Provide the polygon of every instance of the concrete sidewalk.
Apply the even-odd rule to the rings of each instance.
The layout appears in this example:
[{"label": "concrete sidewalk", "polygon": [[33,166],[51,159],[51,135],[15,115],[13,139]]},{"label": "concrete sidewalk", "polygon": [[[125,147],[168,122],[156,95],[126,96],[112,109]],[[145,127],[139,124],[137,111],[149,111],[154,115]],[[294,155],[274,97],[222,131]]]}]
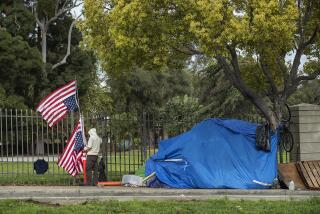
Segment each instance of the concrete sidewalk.
[{"label": "concrete sidewalk", "polygon": [[275,190],[247,190],[225,189],[163,189],[143,188],[121,187],[97,187],[73,186],[69,187],[59,186],[0,186],[0,200],[10,199],[29,200],[57,204],[75,204],[82,203],[86,201],[121,200],[119,201],[128,200],[195,200],[218,199],[222,199],[226,198],[231,199],[262,200],[305,200],[314,197],[320,197],[320,191],[292,191],[279,189]]}]

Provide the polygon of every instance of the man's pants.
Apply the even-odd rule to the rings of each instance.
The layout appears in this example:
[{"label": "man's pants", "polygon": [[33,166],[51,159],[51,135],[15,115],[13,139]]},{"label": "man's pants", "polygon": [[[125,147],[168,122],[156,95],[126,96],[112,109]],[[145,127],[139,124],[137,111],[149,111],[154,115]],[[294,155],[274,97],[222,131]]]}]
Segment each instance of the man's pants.
[{"label": "man's pants", "polygon": [[[96,185],[98,182],[98,165],[97,161],[98,157],[97,155],[87,155],[86,164],[87,183],[87,185]],[[93,179],[94,183],[92,183],[92,170],[93,172]]]}]

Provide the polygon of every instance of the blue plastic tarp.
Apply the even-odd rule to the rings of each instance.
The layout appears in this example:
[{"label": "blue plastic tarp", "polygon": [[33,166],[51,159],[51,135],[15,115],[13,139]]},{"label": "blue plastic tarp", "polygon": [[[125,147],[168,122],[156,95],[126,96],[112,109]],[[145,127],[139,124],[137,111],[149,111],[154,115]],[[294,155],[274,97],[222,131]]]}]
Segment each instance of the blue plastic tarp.
[{"label": "blue plastic tarp", "polygon": [[189,131],[177,136],[160,142],[158,152],[146,161],[146,167],[145,176],[155,172],[158,180],[166,186],[174,188],[227,188],[250,189],[263,189],[270,188],[274,179],[277,177],[277,134],[271,135],[271,151],[267,152],[257,149],[255,145],[255,132],[258,124],[251,123],[239,120],[227,119],[207,119],[196,125]]}]

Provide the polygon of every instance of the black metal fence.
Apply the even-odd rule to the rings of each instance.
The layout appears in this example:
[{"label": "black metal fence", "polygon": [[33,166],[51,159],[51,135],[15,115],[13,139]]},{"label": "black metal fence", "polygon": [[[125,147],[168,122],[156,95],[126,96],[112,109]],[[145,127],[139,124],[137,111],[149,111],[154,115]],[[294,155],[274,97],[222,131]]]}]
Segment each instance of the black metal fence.
[{"label": "black metal fence", "polygon": [[[46,185],[76,185],[82,183],[83,179],[82,175],[72,177],[66,173],[63,169],[57,166],[58,158],[66,145],[67,140],[71,134],[79,116],[72,113],[62,121],[52,128],[49,128],[46,123],[39,114],[31,110],[24,110],[0,109],[0,185],[11,184]],[[121,114],[110,116],[106,114],[99,115],[85,114],[84,117],[85,129],[95,127],[103,142],[102,145],[101,158],[99,162],[100,180],[120,180],[123,174],[132,174],[136,173],[150,156],[157,152],[159,142],[163,139],[176,135],[189,129],[203,118],[192,116],[168,120],[165,120],[154,114],[146,114],[144,113],[138,116],[131,114]],[[48,164],[48,170],[43,174],[37,174],[34,168],[34,162],[40,159],[45,160]],[[282,162],[286,162],[290,159],[288,154],[280,151],[278,155],[278,160]],[[253,122],[262,122],[258,117],[247,117],[241,118]]]}]

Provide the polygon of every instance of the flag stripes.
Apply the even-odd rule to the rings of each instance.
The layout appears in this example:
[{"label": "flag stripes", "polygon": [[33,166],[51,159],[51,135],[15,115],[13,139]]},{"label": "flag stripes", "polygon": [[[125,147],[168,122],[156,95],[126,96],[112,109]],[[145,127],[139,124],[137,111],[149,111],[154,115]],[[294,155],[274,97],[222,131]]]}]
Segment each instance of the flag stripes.
[{"label": "flag stripes", "polygon": [[79,121],[71,136],[68,141],[63,153],[60,157],[58,162],[58,166],[64,168],[70,175],[75,176],[81,172],[83,171],[82,162],[81,157],[82,159],[82,149],[78,151],[74,149],[76,143],[79,138],[78,137],[80,134],[82,137],[82,128],[81,121]]},{"label": "flag stripes", "polygon": [[[76,98],[77,89],[76,82],[77,81],[73,80],[68,83],[60,88],[57,89],[44,98],[38,105],[36,108],[37,111],[40,112],[44,119],[48,122],[50,128],[51,127],[53,126],[61,120],[67,115],[68,111],[75,111],[77,108],[73,106],[78,106],[78,104]],[[70,100],[70,96],[72,98],[73,95],[75,97]],[[66,100],[68,100],[68,103],[66,103]]]}]

